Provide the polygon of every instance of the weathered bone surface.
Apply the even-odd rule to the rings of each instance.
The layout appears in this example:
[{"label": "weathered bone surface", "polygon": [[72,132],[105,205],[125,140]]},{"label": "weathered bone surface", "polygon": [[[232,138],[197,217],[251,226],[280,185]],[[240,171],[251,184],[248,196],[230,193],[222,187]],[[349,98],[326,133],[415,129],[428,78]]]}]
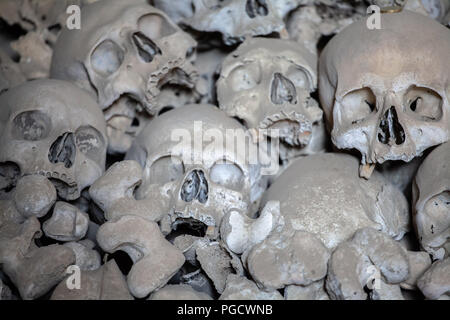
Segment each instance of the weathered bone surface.
[{"label": "weathered bone surface", "polygon": [[34,239],[41,234],[39,221],[35,217],[31,217],[20,225],[12,223],[2,225],[0,231],[0,261],[3,265],[3,271],[7,274],[18,290],[22,299],[27,300],[39,298],[47,292],[65,277],[66,268],[75,262],[75,256],[71,249],[57,244],[38,248],[34,243]]},{"label": "weathered bone surface", "polygon": [[137,118],[141,123],[146,118],[138,116],[138,112],[144,109],[151,115],[155,115],[163,107],[158,100],[159,94],[164,85],[175,84],[193,89],[198,75],[192,64],[191,53],[196,46],[196,42],[176,25],[161,11],[151,6],[144,0],[123,1],[119,0],[105,1],[96,2],[83,8],[81,17],[84,27],[80,30],[63,30],[56,45],[52,61],[51,73],[52,77],[71,81],[92,93],[107,116],[109,130],[109,153],[124,153],[130,147],[132,140],[144,126],[133,126],[133,119]]},{"label": "weathered bone surface", "polygon": [[80,281],[80,289],[69,289],[67,283],[67,279],[61,281],[54,291],[51,297],[51,300],[133,300],[133,297],[130,295],[125,278],[122,274],[115,261],[111,260],[106,263],[99,269],[82,271]]},{"label": "weathered bone surface", "polygon": [[9,90],[0,96],[0,103],[4,115],[0,120],[0,171],[6,171],[0,177],[2,191],[8,190],[14,187],[19,176],[38,174],[46,177],[54,183],[60,197],[66,200],[74,200],[79,198],[81,191],[92,184],[104,172],[107,139],[105,122],[103,116],[96,103],[86,92],[65,81],[43,79],[26,83]]},{"label": "weathered bone surface", "polygon": [[191,287],[187,285],[168,285],[158,290],[151,294],[149,300],[213,300],[210,296],[205,293],[196,291]]},{"label": "weathered bone surface", "polygon": [[[409,263],[406,251],[395,241],[386,235],[371,228],[367,228],[357,231],[351,240],[341,243],[333,253],[330,260],[328,274],[326,281],[326,285],[327,291],[333,299],[346,299],[366,300],[367,294],[364,290],[365,286],[373,285],[369,289],[375,288],[379,292],[373,292],[374,299],[393,297],[398,297],[395,293],[395,289],[391,288],[388,284],[398,284],[407,279],[409,275]],[[376,287],[377,283],[372,283],[372,276],[376,277],[376,273],[383,275],[383,279],[377,278],[382,282],[387,282],[378,288]],[[401,291],[398,287],[397,292]]]},{"label": "weathered bone surface", "polygon": [[245,277],[241,277],[236,275],[229,275],[227,279],[226,287],[223,293],[219,299],[222,300],[282,300],[283,298],[281,294],[277,290],[267,291],[260,290],[257,286],[253,281],[249,280]]},{"label": "weathered bone surface", "polygon": [[285,0],[236,0],[214,1],[193,0],[185,1],[182,5],[175,6],[164,1],[156,0],[155,5],[168,13],[175,21],[188,26],[198,31],[210,33],[219,32],[225,45],[232,45],[241,42],[247,37],[275,34],[282,35],[286,32],[283,19],[288,15],[288,13],[306,1],[302,0],[287,1]]},{"label": "weathered bone surface", "polygon": [[350,238],[359,228],[370,227],[380,230],[396,239],[401,239],[409,227],[409,215],[407,203],[404,195],[375,172],[373,178],[369,181],[359,178],[357,170],[358,162],[356,158],[342,154],[330,154],[326,154],[309,156],[295,161],[278,177],[265,194],[262,201],[262,206],[269,201],[280,201],[280,213],[284,218],[289,220],[295,230],[307,231],[315,234],[329,250],[336,248],[338,244]]},{"label": "weathered bone surface", "polygon": [[436,259],[441,259],[448,256],[450,251],[450,169],[449,165],[450,153],[450,143],[445,143],[432,151],[424,161],[418,171],[413,186],[413,219],[416,229],[418,238],[423,249],[430,253]]},{"label": "weathered bone surface", "polygon": [[[302,148],[308,146],[314,138],[315,131],[319,131],[322,114],[317,102],[309,95],[317,88],[316,57],[300,45],[287,40],[255,38],[247,40],[235,51],[228,56],[223,63],[220,77],[217,83],[217,90],[219,106],[230,116],[240,119],[249,129],[278,129],[280,140],[291,148],[296,148],[295,155],[301,154]],[[275,134],[268,130],[267,135],[277,138]]]},{"label": "weathered bone surface", "polygon": [[289,17],[287,23],[287,29],[291,40],[293,40],[304,45],[309,51],[315,55],[319,55],[319,43],[322,37],[330,37],[339,32],[344,28],[357,20],[362,18],[366,13],[366,6],[363,1],[355,2],[351,4],[347,1],[341,1],[327,1],[326,5],[318,6],[311,4],[301,6],[294,11]]},{"label": "weathered bone surface", "polygon": [[11,47],[20,55],[19,67],[26,78],[29,79],[48,78],[50,73],[50,67],[52,55],[52,50],[45,42],[42,36],[35,32],[30,32],[21,37],[16,41],[11,43]]},{"label": "weathered bone surface", "polygon": [[57,196],[56,190],[52,183],[45,177],[40,175],[29,175],[21,178],[17,183],[14,195],[14,204],[16,209],[26,218],[34,216],[38,218],[45,216],[53,205],[55,204]]},{"label": "weathered bone surface", "polygon": [[[237,121],[228,117],[224,112],[211,105],[189,105],[165,113],[150,123],[136,139],[126,158],[137,161],[143,167],[144,173],[142,184],[136,189],[136,198],[148,201],[150,209],[156,207],[161,212],[168,213],[172,227],[182,224],[195,224],[200,228],[209,227],[209,237],[217,238],[221,221],[225,213],[233,209],[249,215],[254,213],[252,207],[264,190],[261,180],[259,163],[251,164],[238,154],[236,148],[225,148],[227,130],[238,134],[236,138],[241,145],[246,141],[255,148],[243,126]],[[211,148],[211,135],[218,137],[223,144]],[[191,143],[196,139],[201,139],[199,148]],[[171,134],[182,135],[173,140]],[[160,134],[165,131],[169,134]]]},{"label": "weathered bone surface", "polygon": [[[133,300],[287,299],[292,300],[364,299],[377,300],[450,299],[450,169],[449,62],[450,0],[0,0],[0,300]],[[70,12],[65,10],[73,3],[81,8],[81,30],[70,30]],[[369,5],[381,6],[381,29],[369,30]],[[268,158],[280,169],[265,176]],[[324,153],[348,148],[348,153]]]},{"label": "weathered bone surface", "polygon": [[[321,57],[319,65],[319,90],[320,98],[331,132],[333,143],[340,149],[358,149],[362,156],[362,163],[382,163],[388,160],[402,160],[407,162],[420,155],[429,148],[447,141],[450,136],[450,108],[448,96],[450,68],[447,57],[450,50],[450,38],[446,28],[430,18],[406,10],[399,13],[385,14],[381,15],[382,30],[373,31],[367,28],[365,19],[356,22],[342,31],[328,43]],[[417,43],[428,43],[419,47]]]},{"label": "weathered bone surface", "polygon": [[[97,236],[98,243],[103,250],[110,253],[121,250],[127,253],[130,257],[134,264],[127,277],[128,287],[130,291],[135,297],[142,298],[165,285],[184,263],[185,259],[182,253],[165,239],[161,233],[157,224],[136,216],[124,216],[115,221],[110,221],[102,225],[99,230]],[[152,273],[147,271],[152,269]]]},{"label": "weathered bone surface", "polygon": [[23,223],[26,219],[17,209],[13,200],[0,200],[0,227],[4,224],[10,223],[19,224]]},{"label": "weathered bone surface", "polygon": [[284,225],[283,217],[280,217],[280,205],[278,201],[268,201],[265,205],[257,219],[252,219],[245,215],[243,215],[237,211],[230,211],[224,218],[221,225],[221,237],[224,241],[230,250],[237,254],[241,254],[255,245],[261,242],[268,237],[271,232],[278,228],[282,228]]},{"label": "weathered bone surface", "polygon": [[288,232],[287,230],[282,234],[273,234],[261,243],[252,248],[248,256],[247,261],[248,269],[255,282],[266,289],[281,289],[288,285],[302,285],[307,286],[316,281],[323,279],[327,273],[327,265],[330,255],[329,251],[318,238],[309,232],[302,231]]},{"label": "weathered bone surface", "polygon": [[330,299],[326,291],[325,292],[324,280],[320,280],[312,283],[312,284],[306,286],[292,285],[286,286],[284,292],[284,298],[287,300],[328,300]]},{"label": "weathered bone surface", "polygon": [[430,268],[432,262],[428,253],[421,251],[414,252],[412,251],[408,251],[409,265],[410,266],[409,273],[409,278],[405,281],[400,284],[401,288],[409,290],[417,290],[417,281],[423,274],[426,270]]},{"label": "weathered bone surface", "polygon": [[95,243],[88,239],[77,242],[68,242],[63,245],[72,249],[74,253],[76,258],[75,265],[79,266],[81,270],[87,271],[96,270],[101,267],[101,259],[100,255],[98,251],[94,250]]},{"label": "weathered bone surface", "polygon": [[111,166],[102,177],[97,180],[89,189],[90,195],[92,199],[105,213],[106,220],[116,220],[125,215],[136,215],[151,221],[160,221],[168,212],[157,203],[158,199],[147,199],[135,200],[134,195],[135,189],[141,184],[143,175],[143,169],[136,161],[126,160],[127,161],[118,162]]},{"label": "weathered bone surface", "polygon": [[206,240],[204,241],[198,241],[196,247],[196,257],[199,262],[201,267],[213,282],[216,289],[219,294],[223,293],[226,285],[227,278],[229,275],[234,273],[233,267],[231,263],[231,258],[225,249],[220,246],[219,242],[214,242],[210,243]]},{"label": "weathered bone surface", "polygon": [[440,261],[436,261],[423,275],[418,281],[417,285],[425,296],[426,298],[431,299],[438,299],[445,295],[450,295],[450,257]]},{"label": "weathered bone surface", "polygon": [[86,235],[89,225],[89,216],[71,204],[59,201],[55,204],[52,216],[49,220],[45,221],[42,228],[46,236],[56,240],[65,242],[81,240]]}]

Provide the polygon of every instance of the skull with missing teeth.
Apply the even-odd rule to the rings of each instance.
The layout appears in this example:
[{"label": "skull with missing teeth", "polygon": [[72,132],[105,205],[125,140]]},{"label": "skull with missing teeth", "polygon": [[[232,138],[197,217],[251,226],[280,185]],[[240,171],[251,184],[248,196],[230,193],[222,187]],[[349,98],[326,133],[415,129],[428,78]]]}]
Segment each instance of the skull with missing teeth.
[{"label": "skull with missing teeth", "polygon": [[450,93],[450,66],[448,59],[450,48],[450,31],[432,19],[412,12],[405,11],[398,13],[382,14],[381,19],[381,30],[368,30],[365,19],[349,26],[330,41],[322,54],[319,66],[319,94],[331,132],[333,143],[340,149],[358,149],[362,155],[362,163],[382,163],[388,160],[401,160],[408,162],[428,148],[448,140],[450,136],[450,109],[448,97]]},{"label": "skull with missing teeth", "polygon": [[58,80],[35,80],[9,90],[0,96],[0,105],[2,112],[0,120],[0,188],[5,192],[14,187],[15,179],[21,176],[33,174],[40,174],[49,178],[55,185],[59,196],[67,200],[74,200],[79,198],[81,191],[90,185],[103,174],[105,164],[107,140],[106,133],[106,125],[102,114],[96,102],[86,92],[67,82]]},{"label": "skull with missing teeth", "polygon": [[448,142],[433,150],[424,161],[418,171],[413,186],[413,193],[414,203],[413,208],[415,225],[419,240],[423,249],[430,253],[436,259],[442,259],[449,256],[450,248],[450,169],[449,165],[450,153],[450,143]]},{"label": "skull with missing teeth", "polygon": [[[136,193],[136,199],[152,199],[154,208],[157,207],[160,211],[169,213],[172,228],[176,228],[178,224],[185,223],[202,228],[207,226],[215,232],[206,234],[213,237],[218,236],[218,228],[225,213],[233,208],[245,214],[252,212],[253,205],[263,192],[258,162],[246,161],[238,152],[246,143],[252,144],[251,138],[240,123],[212,105],[188,105],[182,108],[172,110],[153,120],[135,140],[125,158],[138,161],[144,169],[144,178]],[[235,143],[232,148],[230,143]]]},{"label": "skull with missing teeth", "polygon": [[[307,146],[312,138],[313,124],[320,122],[322,118],[322,112],[319,108],[317,103],[309,94],[315,90],[317,80],[315,71],[316,61],[315,57],[299,44],[285,40],[255,38],[245,42],[234,52],[227,57],[223,64],[221,74],[217,84],[218,98],[220,107],[231,116],[241,119],[248,128],[263,129],[277,129],[281,140],[291,146]],[[268,135],[273,130],[267,130]]]},{"label": "skull with missing teeth", "polygon": [[131,145],[133,139],[150,119],[141,111],[145,110],[150,115],[157,114],[161,107],[158,97],[164,85],[175,84],[193,88],[198,75],[192,64],[196,42],[176,25],[162,12],[152,7],[144,0],[123,1],[119,0],[107,1],[101,0],[83,8],[81,17],[82,23],[81,31],[64,29],[56,45],[52,62],[51,73],[52,77],[71,81],[95,95],[104,112],[108,124],[109,152],[124,153]]}]

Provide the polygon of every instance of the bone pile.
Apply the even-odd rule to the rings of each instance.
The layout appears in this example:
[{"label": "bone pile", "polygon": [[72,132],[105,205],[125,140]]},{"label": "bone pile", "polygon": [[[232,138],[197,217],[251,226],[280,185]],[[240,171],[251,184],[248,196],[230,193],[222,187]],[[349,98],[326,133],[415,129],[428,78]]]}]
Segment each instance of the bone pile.
[{"label": "bone pile", "polygon": [[[109,300],[114,299],[187,300],[321,300],[338,299],[377,300],[450,299],[450,0],[199,0],[1,0],[0,5],[0,300]],[[230,132],[238,132],[237,144],[263,153],[253,163],[232,148],[208,149],[211,140],[227,137]],[[70,30],[66,24],[70,4],[81,8],[81,30]],[[368,29],[367,22],[374,4],[381,9],[381,29]],[[200,149],[180,146],[180,137],[191,137]],[[276,164],[269,174],[264,159]]]}]

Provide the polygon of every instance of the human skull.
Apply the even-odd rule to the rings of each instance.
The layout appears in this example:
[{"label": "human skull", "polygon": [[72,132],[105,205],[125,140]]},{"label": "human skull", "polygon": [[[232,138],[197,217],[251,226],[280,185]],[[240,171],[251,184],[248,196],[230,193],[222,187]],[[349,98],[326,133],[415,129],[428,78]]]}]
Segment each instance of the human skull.
[{"label": "human skull", "polygon": [[[252,143],[250,138],[240,123],[212,105],[188,105],[182,108],[172,110],[153,120],[138,136],[125,158],[138,161],[144,169],[143,182],[136,191],[136,199],[155,199],[154,205],[159,207],[162,212],[168,212],[173,229],[179,223],[186,222],[209,227],[215,232],[213,236],[217,236],[222,217],[228,210],[235,209],[245,214],[250,213],[253,203],[257,201],[263,190],[260,180],[259,166],[251,164],[237,154],[235,148],[224,147],[221,143],[227,140],[227,135],[237,133],[237,148],[245,142]],[[221,145],[211,147],[212,139]]]},{"label": "human skull", "polygon": [[141,122],[145,119],[137,115],[144,109],[151,115],[156,115],[161,107],[158,97],[165,84],[176,84],[193,89],[197,76],[191,60],[195,58],[196,42],[169,19],[166,15],[143,0],[122,1],[118,0],[107,1],[103,0],[84,7],[81,16],[82,26],[81,30],[72,30],[64,29],[55,47],[51,70],[51,77],[59,79],[68,80],[87,90],[97,97],[98,103],[105,112],[114,115],[108,119],[109,147],[110,152],[124,153],[130,147],[132,140],[144,126],[133,126],[133,120],[137,117]]},{"label": "human skull", "polygon": [[174,10],[168,6],[168,2],[158,1],[154,2],[158,7],[167,12],[181,23],[201,32],[218,32],[222,34],[223,42],[227,45],[234,45],[242,41],[247,37],[282,33],[285,28],[283,20],[289,12],[299,6],[303,2],[307,2],[300,0],[197,0],[191,0],[191,6],[183,6],[182,10]]},{"label": "human skull", "polygon": [[319,65],[319,90],[320,98],[331,132],[333,143],[340,149],[357,149],[362,153],[362,164],[382,163],[387,160],[401,160],[408,162],[428,148],[448,140],[450,136],[450,109],[448,96],[450,92],[450,65],[447,60],[450,49],[450,31],[432,19],[416,13],[405,11],[397,13],[381,14],[381,30],[368,30],[365,18],[349,26],[330,41],[322,54]]},{"label": "human skull", "polygon": [[275,181],[266,192],[261,201],[261,208],[271,201],[280,201],[280,213],[292,226],[294,230],[306,231],[315,234],[327,248],[334,249],[342,242],[349,239],[359,229],[369,227],[379,230],[397,240],[401,239],[408,230],[409,226],[409,217],[408,204],[403,194],[389,183],[376,171],[369,181],[358,177],[358,160],[351,155],[327,153],[297,158]]},{"label": "human skull", "polygon": [[92,183],[104,173],[107,141],[105,121],[98,105],[86,92],[65,81],[43,79],[25,83],[11,89],[0,96],[0,106],[2,110],[0,118],[0,164],[1,178],[0,188],[5,192],[14,187],[16,179],[21,176],[33,174],[38,174],[48,177],[56,186],[59,196],[67,200],[73,200],[79,198],[81,191]]},{"label": "human skull", "polygon": [[[310,95],[315,89],[317,84],[316,71],[316,57],[300,45],[287,40],[255,38],[246,41],[235,51],[226,58],[223,64],[221,74],[217,84],[217,90],[219,105],[229,116],[239,118],[248,128],[261,129],[279,129],[279,139],[290,146],[303,147],[308,145],[312,138],[313,126],[318,124],[322,118],[322,112],[317,103]],[[272,130],[267,130],[269,135]]]},{"label": "human skull", "polygon": [[420,243],[423,248],[437,259],[442,259],[450,254],[450,169],[449,165],[450,153],[450,143],[445,143],[432,151],[424,161],[418,171],[413,186],[413,218]]}]

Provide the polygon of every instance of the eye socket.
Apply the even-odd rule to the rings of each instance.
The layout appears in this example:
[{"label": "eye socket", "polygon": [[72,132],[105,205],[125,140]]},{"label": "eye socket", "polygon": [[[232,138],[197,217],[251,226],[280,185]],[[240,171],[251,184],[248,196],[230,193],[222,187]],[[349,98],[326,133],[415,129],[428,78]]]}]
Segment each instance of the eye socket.
[{"label": "eye socket", "polygon": [[138,27],[141,32],[151,39],[154,40],[169,36],[177,32],[177,29],[167,21],[164,17],[157,14],[150,14],[143,16],[139,19],[138,23]]},{"label": "eye socket", "polygon": [[371,89],[369,88],[363,88],[351,92],[345,95],[342,101],[342,105],[341,114],[343,121],[347,123],[356,124],[360,122],[373,112],[376,111],[376,98]]},{"label": "eye socket", "polygon": [[247,90],[252,88],[259,84],[261,80],[261,73],[258,63],[251,63],[246,65],[235,68],[229,75],[228,81],[230,86],[234,91],[238,91]]},{"label": "eye socket", "polygon": [[94,70],[98,73],[104,76],[108,76],[112,74],[117,71],[120,67],[124,59],[124,52],[117,44],[110,40],[105,40],[96,47],[93,52],[91,56],[91,64]]},{"label": "eye socket", "polygon": [[44,113],[35,109],[34,111],[29,111],[23,112],[16,116],[13,121],[12,134],[15,139],[19,140],[36,141],[41,140],[47,137],[51,129],[51,119]]},{"label": "eye socket", "polygon": [[166,156],[160,158],[154,162],[151,166],[150,170],[149,181],[153,184],[164,184],[170,182],[175,181],[182,178],[185,172],[185,168],[181,159],[175,156]]},{"label": "eye socket", "polygon": [[412,86],[408,91],[405,97],[405,104],[407,109],[411,112],[418,116],[423,120],[428,121],[432,121],[439,120],[442,116],[442,107],[443,101],[440,95],[436,92],[430,89],[416,86]]},{"label": "eye socket", "polygon": [[304,88],[310,91],[312,90],[310,82],[310,80],[306,71],[298,67],[291,67],[287,73],[285,77],[289,78],[296,87]]},{"label": "eye socket", "polygon": [[210,173],[210,177],[211,181],[217,184],[221,185],[230,189],[238,191],[241,190],[244,184],[244,175],[240,167],[233,163],[226,161],[222,161],[215,164],[211,169]]},{"label": "eye socket", "polygon": [[89,158],[97,162],[101,162],[103,158],[103,154],[106,149],[106,144],[104,139],[101,133],[96,129],[91,126],[81,126],[75,133],[75,142],[79,150],[83,153]]}]

